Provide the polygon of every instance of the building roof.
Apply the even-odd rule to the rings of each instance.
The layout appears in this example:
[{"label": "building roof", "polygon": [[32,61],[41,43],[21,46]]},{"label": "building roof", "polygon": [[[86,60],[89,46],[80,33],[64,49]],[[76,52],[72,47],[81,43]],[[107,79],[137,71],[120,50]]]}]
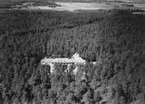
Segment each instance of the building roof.
[{"label": "building roof", "polygon": [[82,59],[79,55],[80,54],[75,53],[72,57],[73,58],[46,58],[45,56],[45,58],[41,60],[41,64],[45,64],[54,63],[71,63],[69,64],[74,63],[81,63],[79,64],[83,63],[82,64],[86,62],[86,61]]}]

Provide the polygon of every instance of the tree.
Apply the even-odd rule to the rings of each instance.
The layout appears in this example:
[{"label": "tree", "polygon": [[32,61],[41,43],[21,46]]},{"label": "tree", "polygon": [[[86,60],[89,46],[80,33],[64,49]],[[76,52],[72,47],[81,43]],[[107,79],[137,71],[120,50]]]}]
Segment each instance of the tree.
[{"label": "tree", "polygon": [[83,102],[86,104],[94,104],[95,103],[93,97],[93,92],[90,88],[83,96],[82,100],[80,101]]}]

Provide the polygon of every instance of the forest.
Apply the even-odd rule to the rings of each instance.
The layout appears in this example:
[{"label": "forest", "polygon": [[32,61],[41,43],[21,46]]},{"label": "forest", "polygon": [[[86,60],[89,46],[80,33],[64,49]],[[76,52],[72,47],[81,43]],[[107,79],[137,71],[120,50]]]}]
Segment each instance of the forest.
[{"label": "forest", "polygon": [[[145,15],[133,15],[131,10],[113,10],[107,11],[103,10],[93,11],[83,11],[78,13],[53,11],[39,11],[7,10],[0,13],[0,103],[5,104],[145,104],[145,32]],[[45,56],[52,57],[70,57],[76,52],[80,54],[83,59],[87,60],[87,64],[81,67],[75,76],[71,71],[64,74],[65,66],[57,65],[55,69],[56,73],[48,75],[50,67],[41,65],[40,62]],[[86,71],[86,76],[84,80],[81,80],[82,72]],[[92,61],[97,63],[94,65],[91,63]]]}]

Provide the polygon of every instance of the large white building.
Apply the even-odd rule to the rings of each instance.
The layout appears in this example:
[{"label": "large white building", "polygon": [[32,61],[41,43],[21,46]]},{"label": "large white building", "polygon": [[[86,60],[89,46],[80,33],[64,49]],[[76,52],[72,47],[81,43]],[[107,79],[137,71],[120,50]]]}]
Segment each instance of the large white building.
[{"label": "large white building", "polygon": [[72,57],[73,58],[46,58],[45,56],[45,58],[41,60],[41,65],[49,65],[50,67],[50,72],[53,73],[54,72],[54,68],[55,64],[60,64],[67,65],[67,70],[69,70],[71,65],[75,65],[75,67],[76,67],[73,71],[75,75],[78,70],[78,65],[85,65],[86,63],[86,61],[81,58],[79,54],[75,53]]}]

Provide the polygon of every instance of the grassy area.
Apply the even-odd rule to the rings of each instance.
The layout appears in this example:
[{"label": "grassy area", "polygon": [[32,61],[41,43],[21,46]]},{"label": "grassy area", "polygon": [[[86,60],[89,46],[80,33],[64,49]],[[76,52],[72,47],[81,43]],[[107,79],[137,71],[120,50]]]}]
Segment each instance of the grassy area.
[{"label": "grassy area", "polygon": [[25,1],[11,1],[13,2],[5,1],[1,2],[0,0],[0,8],[7,8],[18,5],[22,5],[25,4],[26,6],[26,3],[28,7],[29,4],[33,4],[35,6],[45,6],[54,7],[59,6],[59,5],[53,2],[46,0],[42,0],[44,1],[27,1],[29,2]]},{"label": "grassy area", "polygon": [[35,1],[34,4],[36,6],[47,6],[54,7],[59,6],[59,5],[53,2],[43,1]]}]

